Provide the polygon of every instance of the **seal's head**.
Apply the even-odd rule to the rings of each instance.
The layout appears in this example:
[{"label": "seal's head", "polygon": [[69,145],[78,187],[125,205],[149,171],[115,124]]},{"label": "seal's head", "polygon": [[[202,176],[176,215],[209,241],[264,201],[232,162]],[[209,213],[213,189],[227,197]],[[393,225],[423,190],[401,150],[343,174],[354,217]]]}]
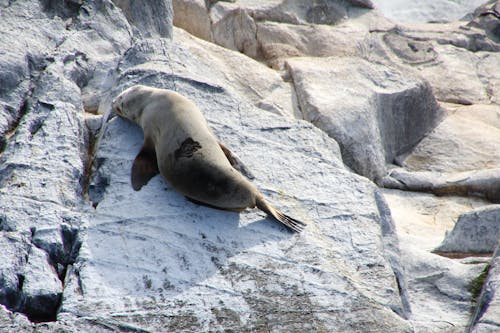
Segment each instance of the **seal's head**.
[{"label": "seal's head", "polygon": [[151,92],[153,88],[141,85],[136,85],[127,89],[114,99],[112,103],[112,110],[118,115],[129,119],[133,121],[137,121],[140,117],[146,103],[148,99],[147,97]]}]

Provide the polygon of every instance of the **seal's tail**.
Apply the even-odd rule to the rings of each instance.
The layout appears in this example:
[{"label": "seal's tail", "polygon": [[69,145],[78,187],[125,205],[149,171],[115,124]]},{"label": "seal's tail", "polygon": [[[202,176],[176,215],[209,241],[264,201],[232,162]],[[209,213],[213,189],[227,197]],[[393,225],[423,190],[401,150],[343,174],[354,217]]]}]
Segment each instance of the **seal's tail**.
[{"label": "seal's tail", "polygon": [[259,196],[256,201],[256,206],[263,211],[270,215],[290,229],[296,232],[301,232],[306,225],[304,222],[295,219],[283,213],[277,209],[273,207],[261,196]]}]

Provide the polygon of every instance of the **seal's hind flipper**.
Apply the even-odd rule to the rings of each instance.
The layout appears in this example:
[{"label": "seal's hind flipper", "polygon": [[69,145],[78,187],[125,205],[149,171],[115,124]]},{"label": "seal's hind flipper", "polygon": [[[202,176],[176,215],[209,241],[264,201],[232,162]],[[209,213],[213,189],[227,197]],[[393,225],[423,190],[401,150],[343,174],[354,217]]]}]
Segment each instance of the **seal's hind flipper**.
[{"label": "seal's hind flipper", "polygon": [[132,167],[131,178],[132,185],[133,189],[137,191],[141,189],[145,185],[149,182],[150,179],[159,173],[159,171],[157,163],[156,152],[152,149],[145,143],[139,153],[135,159]]},{"label": "seal's hind flipper", "polygon": [[219,141],[219,145],[228,160],[234,169],[238,170],[239,172],[249,179],[256,179],[253,175],[243,163],[239,157],[231,151],[223,144]]},{"label": "seal's hind flipper", "polygon": [[307,224],[303,222],[293,218],[283,213],[271,205],[261,196],[258,196],[256,202],[256,206],[260,209],[273,217],[284,225],[291,230],[298,233],[302,231],[307,225]]}]

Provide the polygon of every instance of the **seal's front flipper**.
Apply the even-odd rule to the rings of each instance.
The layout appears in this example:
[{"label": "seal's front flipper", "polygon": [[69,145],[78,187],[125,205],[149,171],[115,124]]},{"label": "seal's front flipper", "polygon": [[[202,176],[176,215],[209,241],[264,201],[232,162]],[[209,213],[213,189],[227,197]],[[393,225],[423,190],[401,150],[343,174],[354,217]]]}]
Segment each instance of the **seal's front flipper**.
[{"label": "seal's front flipper", "polygon": [[145,143],[134,161],[132,168],[131,179],[133,189],[137,191],[141,189],[145,185],[149,182],[150,179],[159,173],[157,162],[156,153],[154,149],[148,148]]},{"label": "seal's front flipper", "polygon": [[228,160],[233,167],[249,179],[253,179],[255,178],[251,172],[246,167],[238,156],[232,152],[224,145],[220,142],[218,142],[220,147]]}]

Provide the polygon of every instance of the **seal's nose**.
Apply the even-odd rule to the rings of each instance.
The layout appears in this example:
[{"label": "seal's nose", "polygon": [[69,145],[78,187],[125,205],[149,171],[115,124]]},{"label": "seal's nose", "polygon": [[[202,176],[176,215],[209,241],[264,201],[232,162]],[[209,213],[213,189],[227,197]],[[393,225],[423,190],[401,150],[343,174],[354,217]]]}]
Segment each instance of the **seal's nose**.
[{"label": "seal's nose", "polygon": [[122,114],[120,107],[117,104],[117,102],[118,98],[114,98],[116,99],[113,99],[111,106],[112,110],[116,113],[120,115]]}]

